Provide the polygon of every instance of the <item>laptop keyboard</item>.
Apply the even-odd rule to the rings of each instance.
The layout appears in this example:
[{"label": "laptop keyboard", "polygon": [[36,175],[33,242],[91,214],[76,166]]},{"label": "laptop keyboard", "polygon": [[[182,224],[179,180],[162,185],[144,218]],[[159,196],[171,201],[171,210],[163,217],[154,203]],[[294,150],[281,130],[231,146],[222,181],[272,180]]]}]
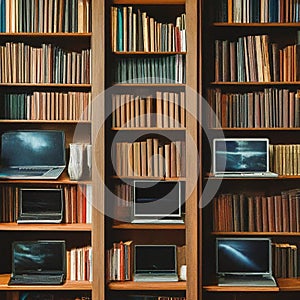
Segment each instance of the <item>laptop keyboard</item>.
[{"label": "laptop keyboard", "polygon": [[58,284],[62,283],[62,275],[46,275],[48,276],[43,275],[37,276],[39,275],[23,275],[19,276],[16,276],[11,278],[9,284],[16,285],[49,285]]}]

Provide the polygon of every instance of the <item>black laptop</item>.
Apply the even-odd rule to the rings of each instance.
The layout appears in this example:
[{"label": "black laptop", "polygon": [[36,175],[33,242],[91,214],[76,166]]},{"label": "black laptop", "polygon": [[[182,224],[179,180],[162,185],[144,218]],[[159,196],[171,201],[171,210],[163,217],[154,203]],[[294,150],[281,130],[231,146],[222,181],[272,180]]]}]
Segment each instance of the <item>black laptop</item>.
[{"label": "black laptop", "polygon": [[61,223],[63,218],[63,206],[64,208],[63,190],[60,188],[20,188],[19,193],[18,205],[19,210],[18,214],[17,223]]},{"label": "black laptop", "polygon": [[65,156],[65,137],[63,131],[49,130],[21,130],[3,133],[1,139],[1,158],[0,179],[57,179],[63,171],[66,165]]},{"label": "black laptop", "polygon": [[64,283],[66,276],[66,250],[65,241],[61,240],[39,240],[35,241],[17,241],[13,243],[12,250],[12,273],[8,285],[59,285]]}]

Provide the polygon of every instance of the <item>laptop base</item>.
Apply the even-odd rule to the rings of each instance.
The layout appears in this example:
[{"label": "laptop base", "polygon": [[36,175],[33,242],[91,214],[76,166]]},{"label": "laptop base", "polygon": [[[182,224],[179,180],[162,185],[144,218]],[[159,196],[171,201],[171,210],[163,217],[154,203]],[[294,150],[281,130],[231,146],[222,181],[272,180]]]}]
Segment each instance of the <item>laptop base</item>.
[{"label": "laptop base", "polygon": [[178,280],[178,276],[176,275],[155,274],[154,274],[136,274],[134,277],[134,281],[137,282],[177,282]]},{"label": "laptop base", "polygon": [[14,275],[16,276],[10,278],[8,285],[60,285],[64,283],[64,275],[39,275],[29,274],[27,275]]},{"label": "laptop base", "polygon": [[54,215],[44,216],[44,215],[40,217],[38,216],[23,216],[18,218],[17,221],[18,224],[26,224],[35,223],[33,224],[40,223],[45,224],[49,223],[58,224],[62,222],[62,216],[52,216]]},{"label": "laptop base", "polygon": [[252,286],[257,287],[261,286],[272,287],[277,286],[276,282],[273,276],[254,276],[248,275],[250,276],[228,276],[220,277],[218,280],[218,286]]},{"label": "laptop base", "polygon": [[213,176],[218,177],[232,178],[247,177],[256,177],[260,178],[262,177],[266,178],[271,177],[278,177],[278,175],[277,173],[269,172],[263,172],[245,173],[240,173],[232,172],[234,173],[227,172],[229,173],[218,173]]},{"label": "laptop base", "polygon": [[133,224],[184,224],[184,220],[182,219],[135,219],[130,222]]}]

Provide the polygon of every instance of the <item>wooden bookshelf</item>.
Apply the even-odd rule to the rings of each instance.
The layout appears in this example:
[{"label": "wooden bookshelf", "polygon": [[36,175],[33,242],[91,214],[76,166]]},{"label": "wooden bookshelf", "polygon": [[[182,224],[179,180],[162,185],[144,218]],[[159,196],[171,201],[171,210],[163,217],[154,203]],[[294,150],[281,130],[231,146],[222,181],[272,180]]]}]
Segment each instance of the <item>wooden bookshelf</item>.
[{"label": "wooden bookshelf", "polygon": [[[221,287],[217,285],[216,262],[216,238],[270,238],[273,244],[298,245],[300,233],[293,229],[292,232],[274,232],[281,224],[280,217],[270,208],[268,215],[278,219],[275,230],[271,221],[266,227],[266,217],[259,210],[259,194],[271,198],[275,195],[282,196],[281,192],[298,189],[300,176],[257,177],[223,178],[214,177],[210,174],[212,165],[212,155],[204,155],[210,151],[210,146],[213,139],[218,137],[239,138],[250,138],[261,137],[268,138],[271,144],[286,145],[296,143],[295,138],[299,130],[299,124],[294,127],[281,126],[271,126],[279,123],[275,116],[280,116],[284,108],[274,105],[269,111],[269,103],[281,97],[274,95],[280,90],[288,90],[290,94],[298,92],[298,77],[284,77],[282,63],[297,72],[298,66],[294,65],[284,56],[280,62],[275,59],[277,49],[269,51],[274,54],[272,63],[267,56],[265,62],[270,68],[270,74],[262,79],[266,74],[258,65],[256,58],[260,55],[259,50],[264,55],[270,48],[263,50],[258,43],[248,47],[247,41],[254,37],[258,42],[263,34],[267,40],[266,44],[278,45],[278,50],[283,52],[287,45],[297,45],[298,22],[285,21],[274,22],[264,19],[270,17],[276,4],[270,7],[270,14],[256,16],[244,14],[249,7],[254,10],[252,1],[247,9],[244,1],[240,1],[241,7],[241,15],[238,14],[238,3],[231,0],[227,1],[216,1],[203,0],[202,5],[203,14],[202,23],[202,78],[200,85],[203,90],[203,96],[216,112],[223,127],[217,128],[218,124],[214,123],[215,119],[206,118],[210,114],[209,109],[203,111],[208,131],[202,141],[203,161],[202,174],[205,174],[204,181],[204,192],[206,184],[216,192],[208,197],[216,202],[204,198],[206,206],[202,210],[202,248],[201,248],[203,287],[202,299],[206,300],[225,299],[231,300],[242,299],[246,300],[255,298],[260,299],[291,299],[298,296],[299,288],[299,278],[276,278],[278,286],[273,288],[265,287]],[[250,217],[244,225],[251,227],[250,231],[231,231],[235,230],[244,230],[239,228],[240,224],[235,223],[233,229],[226,229],[229,221],[229,215],[221,209],[222,200],[227,201],[230,197],[222,199],[222,195],[233,195],[246,195],[248,200],[252,195],[256,202],[251,206],[252,201],[241,213],[243,218]],[[242,124],[251,124],[251,116],[243,119],[243,113],[251,111],[249,104],[251,100],[250,94],[256,96],[259,92],[264,101],[270,94],[270,102],[265,101],[267,110],[260,110],[262,123],[254,123],[258,121],[258,111],[253,108],[253,124],[270,124],[256,128]],[[233,101],[241,94],[242,102],[247,108],[237,111],[235,105],[229,106],[226,101]],[[238,51],[245,46],[248,50],[253,46],[248,54],[242,58]],[[234,17],[242,16],[249,19],[236,23]],[[277,266],[273,268],[273,274],[279,270],[284,270],[284,266]],[[264,219],[264,230],[260,231],[260,223]],[[291,0],[290,12],[295,8]],[[273,18],[282,17],[289,17],[278,14]],[[228,6],[222,12],[221,5]],[[291,223],[291,214],[286,217]],[[263,118],[265,113],[271,119]],[[235,206],[235,214],[240,207]],[[254,48],[255,56],[250,53]],[[277,66],[279,72],[273,72]],[[265,91],[271,91],[266,97]],[[290,120],[296,115],[290,114]],[[292,34],[288,38],[287,31]],[[257,80],[252,76],[257,74]],[[217,105],[214,107],[214,99]],[[238,56],[239,60],[234,59]],[[235,50],[237,55],[233,54]],[[253,227],[253,218],[255,223]]]},{"label": "wooden bookshelf", "polygon": [[[182,128],[136,127],[128,128],[114,127],[107,130],[106,140],[110,141],[115,135],[122,136],[122,142],[131,135],[148,135],[152,137],[171,134],[181,136],[175,140],[186,141],[186,136],[189,135],[191,145],[197,144],[197,111],[198,107],[196,94],[191,92],[190,88],[196,91],[198,84],[197,59],[198,53],[197,48],[198,36],[196,38],[198,17],[198,2],[194,0],[132,0],[113,0],[106,3],[106,16],[110,14],[111,6],[123,5],[144,11],[158,22],[174,23],[177,17],[186,12],[187,52],[112,51],[110,25],[106,32],[106,87],[111,87],[121,94],[127,92],[136,94],[148,92],[152,95],[156,91],[185,92],[186,105],[186,111],[192,114],[186,113],[186,125]],[[114,175],[113,166],[110,166],[110,156],[111,148],[106,146],[107,178],[113,192],[115,183],[123,182],[127,183],[136,180],[181,181],[188,193],[185,203],[185,224],[131,224],[108,220],[105,223],[106,230],[105,243],[106,250],[111,248],[113,243],[117,243],[121,240],[126,241],[131,240],[136,244],[174,244],[180,247],[186,245],[187,250],[186,260],[188,273],[186,282],[175,282],[171,283],[165,282],[137,282],[129,281],[121,282],[115,281],[107,283],[107,288],[104,299],[118,298],[121,292],[124,298],[133,293],[143,295],[138,291],[152,291],[156,296],[160,290],[172,296],[172,291],[179,291],[181,295],[185,295],[187,300],[199,299],[199,277],[194,275],[198,273],[199,268],[198,259],[198,244],[199,240],[198,225],[198,218],[197,181],[193,180],[197,173],[196,157],[190,152],[186,157],[185,167],[187,176],[170,178],[147,176],[124,176]],[[176,54],[183,55],[185,59],[186,80],[184,84],[172,83],[115,83],[111,78],[117,65],[115,60],[137,59],[145,57],[149,59],[152,55],[154,58],[171,56]],[[106,110],[109,116],[112,110],[111,99],[107,99]],[[166,8],[169,10],[167,15],[161,14]],[[111,25],[109,17],[106,22]],[[189,144],[184,149],[189,149]],[[107,206],[111,206],[108,201]]]},{"label": "wooden bookshelf", "polygon": [[[1,94],[1,106],[4,111],[4,95],[19,94],[25,95],[34,92],[49,92],[58,93],[79,92],[92,92],[92,83],[88,79],[91,68],[86,65],[81,64],[82,51],[91,48],[92,33],[64,32],[53,33],[35,32],[0,32],[1,47],[12,47],[9,60],[6,56],[8,51],[2,51],[2,73],[0,86]],[[2,256],[0,271],[0,290],[6,292],[1,292],[1,300],[19,299],[22,291],[62,291],[66,298],[77,291],[84,291],[84,295],[92,295],[92,283],[88,281],[67,281],[64,285],[8,286],[12,262],[11,247],[13,241],[24,240],[40,240],[44,239],[53,240],[65,240],[67,249],[81,248],[85,246],[90,246],[94,229],[93,224],[28,224],[6,223],[0,222],[0,236],[5,242],[1,252]],[[69,143],[73,142],[75,137],[77,142],[91,143],[91,133],[92,121],[70,120],[30,120],[0,119],[0,133],[15,130],[61,130],[65,132],[66,165],[69,161]],[[72,181],[68,176],[66,168],[63,174],[56,180],[0,180],[0,186],[27,187],[42,188],[46,187],[88,185],[92,185],[92,180]],[[88,82],[83,84],[45,83],[34,83],[34,81],[43,82],[55,82],[52,78],[60,63],[53,64],[54,48],[55,47],[66,54],[72,52],[74,58],[73,65],[68,64],[69,69],[76,70],[76,80],[68,79],[66,69],[64,75],[67,79],[56,82]],[[7,4],[10,9],[9,19],[6,24],[14,22],[20,24],[23,15],[16,13],[14,5],[22,4],[22,1],[15,2],[8,0]],[[25,53],[16,52],[21,43],[33,51],[40,51],[40,56],[31,54],[30,61],[25,58]],[[32,69],[29,78],[25,79],[25,61]],[[53,53],[48,52],[47,61],[45,61],[45,48],[42,48],[42,44],[49,45]],[[18,64],[20,58],[23,58],[24,65]],[[53,27],[48,18],[46,26]],[[1,207],[1,221],[5,218]],[[90,1],[91,6],[100,1]],[[3,62],[6,58],[7,64],[5,68]],[[28,16],[26,25],[32,18]],[[2,198],[16,196],[11,194]],[[42,65],[49,67],[42,70]],[[81,133],[75,131],[80,128]],[[34,74],[32,70],[36,70],[36,74]],[[58,73],[62,75],[62,70]],[[12,104],[17,105],[14,101]],[[35,64],[39,59],[39,63]],[[83,71],[87,71],[85,75]]]}]

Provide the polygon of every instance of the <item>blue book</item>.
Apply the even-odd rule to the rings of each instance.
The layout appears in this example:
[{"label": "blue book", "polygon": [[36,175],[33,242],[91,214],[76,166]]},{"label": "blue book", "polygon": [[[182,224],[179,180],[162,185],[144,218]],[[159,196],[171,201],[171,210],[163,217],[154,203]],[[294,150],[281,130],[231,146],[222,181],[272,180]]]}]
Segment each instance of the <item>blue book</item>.
[{"label": "blue book", "polygon": [[118,7],[117,14],[117,51],[124,51],[123,46],[123,19],[122,8]]},{"label": "blue book", "polygon": [[6,5],[5,0],[0,0],[0,16],[1,20],[0,25],[0,32],[5,32],[6,30]]},{"label": "blue book", "polygon": [[269,20],[267,21],[272,22],[278,22],[278,0],[269,0]]}]

